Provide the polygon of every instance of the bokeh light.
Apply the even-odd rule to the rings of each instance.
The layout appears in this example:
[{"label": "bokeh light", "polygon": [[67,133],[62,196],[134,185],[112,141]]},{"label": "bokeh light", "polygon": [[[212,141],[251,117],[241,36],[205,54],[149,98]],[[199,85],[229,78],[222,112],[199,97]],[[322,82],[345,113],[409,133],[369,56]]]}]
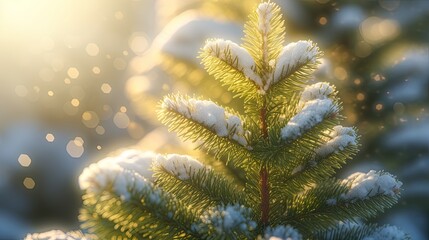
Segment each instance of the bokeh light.
[{"label": "bokeh light", "polygon": [[19,164],[23,167],[29,167],[31,163],[31,158],[26,154],[21,154],[18,159]]}]

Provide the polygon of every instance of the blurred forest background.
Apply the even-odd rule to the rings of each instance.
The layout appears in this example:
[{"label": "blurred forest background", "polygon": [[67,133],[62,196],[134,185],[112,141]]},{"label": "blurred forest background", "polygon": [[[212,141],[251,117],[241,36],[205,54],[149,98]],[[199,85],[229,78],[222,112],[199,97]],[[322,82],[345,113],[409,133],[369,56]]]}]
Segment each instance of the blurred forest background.
[{"label": "blurred forest background", "polygon": [[[182,145],[155,118],[155,107],[161,97],[173,91],[206,96],[222,104],[240,105],[224,88],[205,73],[196,57],[207,38],[223,38],[241,42],[243,21],[260,0],[237,1],[231,0],[125,0],[121,1],[91,0],[0,0],[0,239],[20,239],[28,233],[52,229],[73,230],[79,227],[77,216],[81,198],[77,179],[83,167],[110,154],[118,149],[131,147],[162,152],[189,152],[192,147],[189,143]],[[316,76],[317,81],[327,81],[335,84],[344,103],[344,112],[347,117],[345,125],[356,125],[361,135],[361,152],[340,173],[341,177],[351,172],[383,169],[396,175],[405,184],[401,202],[378,221],[398,225],[416,239],[429,239],[429,108],[429,0],[370,0],[366,1],[330,0],[277,0],[284,12],[288,42],[309,38],[317,43],[325,54]]]}]

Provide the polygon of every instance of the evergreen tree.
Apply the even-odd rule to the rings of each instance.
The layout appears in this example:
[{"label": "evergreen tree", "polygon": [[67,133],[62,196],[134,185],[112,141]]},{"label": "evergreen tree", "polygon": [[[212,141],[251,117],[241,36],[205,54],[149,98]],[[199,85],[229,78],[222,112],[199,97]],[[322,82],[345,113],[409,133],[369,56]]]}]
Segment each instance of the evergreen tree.
[{"label": "evergreen tree", "polygon": [[[80,177],[80,185],[84,192],[84,205],[80,217],[83,228],[103,239],[288,239],[406,239],[406,235],[393,226],[366,225],[362,222],[376,215],[397,202],[402,183],[393,176],[385,172],[356,173],[342,180],[333,177],[334,172],[357,152],[357,134],[353,128],[341,126],[341,104],[334,86],[324,82],[306,85],[318,63],[318,59],[322,54],[312,41],[298,41],[284,46],[284,28],[280,9],[270,1],[260,4],[245,25],[244,45],[240,46],[228,40],[216,39],[209,40],[202,50],[200,57],[208,72],[221,82],[243,102],[244,110],[241,114],[236,110],[220,106],[209,100],[177,94],[169,95],[161,101],[159,113],[160,120],[186,140],[190,140],[225,164],[225,169],[240,173],[233,175],[225,174],[189,156],[173,154],[166,155],[129,150],[116,157],[107,158],[86,168]],[[147,169],[151,162],[153,174]]]}]

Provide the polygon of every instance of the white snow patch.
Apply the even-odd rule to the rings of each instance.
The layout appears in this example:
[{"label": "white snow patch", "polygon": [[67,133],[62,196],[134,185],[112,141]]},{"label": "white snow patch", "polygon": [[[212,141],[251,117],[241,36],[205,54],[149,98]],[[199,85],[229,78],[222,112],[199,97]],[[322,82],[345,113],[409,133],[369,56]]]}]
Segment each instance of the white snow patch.
[{"label": "white snow patch", "polygon": [[335,126],[330,134],[331,140],[330,140],[315,151],[318,156],[323,157],[324,157],[342,150],[346,147],[350,145],[355,145],[357,144],[356,139],[356,134],[352,127]]},{"label": "white snow patch", "polygon": [[395,177],[388,173],[377,172],[374,170],[372,170],[367,173],[358,172],[351,175],[348,178],[343,180],[342,183],[350,186],[350,190],[346,194],[342,194],[341,198],[345,200],[352,200],[352,201],[368,199],[370,197],[378,195],[383,195],[395,197],[398,195],[402,182],[398,181]]},{"label": "white snow patch", "polygon": [[200,170],[205,168],[204,165],[197,160],[187,155],[170,154],[165,156],[159,154],[154,163],[155,166],[158,166],[163,168],[170,173],[176,176],[182,180],[186,180],[190,178],[194,174]]},{"label": "white snow patch", "polygon": [[273,228],[269,227],[265,230],[264,236],[263,240],[301,240],[303,239],[301,234],[294,228],[289,225],[286,226],[280,225]]},{"label": "white snow patch", "polygon": [[263,33],[263,35],[265,35],[269,32],[271,27],[270,22],[273,16],[274,3],[269,3],[265,2],[260,4],[259,5],[256,11],[258,15],[258,26],[261,33]]},{"label": "white snow patch", "polygon": [[197,122],[214,131],[219,137],[228,137],[234,140],[243,146],[247,147],[247,141],[245,137],[245,132],[243,128],[242,123],[239,117],[228,112],[224,109],[213,102],[208,100],[186,99],[182,97],[178,97],[173,100],[173,99],[166,97],[164,99],[162,107],[171,110],[176,111],[184,116]]},{"label": "white snow patch", "polygon": [[314,84],[307,86],[301,94],[301,97],[299,103],[300,106],[305,104],[306,102],[317,99],[324,99],[328,98],[328,96],[335,92],[335,87],[326,82],[319,82]]},{"label": "white snow patch", "polygon": [[204,232],[208,226],[213,226],[216,233],[220,235],[229,234],[234,231],[238,231],[242,233],[246,234],[255,229],[257,225],[257,223],[251,219],[251,209],[245,207],[241,205],[235,204],[229,204],[225,206],[220,205],[212,208],[205,212],[200,218],[201,223],[196,225],[194,223],[193,228]]},{"label": "white snow patch", "polygon": [[79,184],[81,189],[89,192],[98,193],[111,187],[114,192],[124,200],[129,199],[131,195],[130,188],[138,191],[149,187],[150,183],[147,179],[152,179],[152,172],[149,170],[152,163],[156,157],[156,154],[152,152],[146,152],[135,150],[127,150],[118,156],[114,157],[108,157],[92,164],[83,170],[82,174],[79,177]]},{"label": "white snow patch", "polygon": [[243,72],[245,76],[251,80],[262,89],[263,85],[262,80],[255,72],[256,65],[253,58],[247,50],[241,47],[232,41],[220,39],[216,39],[207,42],[203,49],[208,52],[213,56],[218,58],[226,62],[231,65],[236,65],[239,71]]},{"label": "white snow patch", "polygon": [[362,239],[365,240],[381,240],[379,239],[388,240],[399,240],[406,239],[406,234],[395,226],[391,226],[387,225],[387,226],[380,227],[375,230],[371,235],[364,238]]},{"label": "white snow patch", "polygon": [[266,88],[270,85],[275,83],[285,76],[289,75],[292,70],[308,62],[312,63],[316,63],[317,55],[319,51],[317,47],[310,41],[297,41],[299,42],[294,42],[287,45],[283,48],[278,57],[276,61],[276,65],[275,70],[273,73],[273,79],[271,83],[267,84]]},{"label": "white snow patch", "polygon": [[302,135],[305,131],[310,129],[319,123],[323,121],[324,117],[331,111],[337,111],[337,109],[334,105],[331,99],[315,99],[305,103],[301,111],[291,118],[287,125],[281,129],[281,138],[284,140],[293,140],[297,138]]}]

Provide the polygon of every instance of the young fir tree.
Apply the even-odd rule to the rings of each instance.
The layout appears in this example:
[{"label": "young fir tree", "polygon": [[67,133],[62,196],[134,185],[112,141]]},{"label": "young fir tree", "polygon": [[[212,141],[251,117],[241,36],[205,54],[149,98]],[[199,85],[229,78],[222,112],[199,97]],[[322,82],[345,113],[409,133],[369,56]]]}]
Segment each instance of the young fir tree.
[{"label": "young fir tree", "polygon": [[186,140],[191,140],[221,161],[225,158],[225,169],[242,173],[233,176],[219,172],[189,156],[173,154],[164,155],[133,150],[126,151],[118,157],[107,158],[86,168],[80,178],[81,188],[85,191],[83,208],[81,212],[82,227],[102,239],[368,239],[406,239],[407,235],[392,226],[365,225],[362,221],[370,218],[397,202],[402,183],[390,174],[383,172],[356,173],[343,180],[332,178],[335,171],[357,152],[357,136],[353,128],[340,126],[341,108],[334,86],[324,82],[306,86],[307,81],[316,67],[321,53],[316,45],[309,41],[298,41],[284,46],[284,27],[279,8],[271,2],[265,2],[260,4],[245,26],[244,44],[240,46],[228,40],[216,39],[207,42],[200,56],[208,72],[227,86],[229,90],[244,102],[243,114],[210,101],[178,94],[167,96],[162,100],[159,116],[162,121]]}]

